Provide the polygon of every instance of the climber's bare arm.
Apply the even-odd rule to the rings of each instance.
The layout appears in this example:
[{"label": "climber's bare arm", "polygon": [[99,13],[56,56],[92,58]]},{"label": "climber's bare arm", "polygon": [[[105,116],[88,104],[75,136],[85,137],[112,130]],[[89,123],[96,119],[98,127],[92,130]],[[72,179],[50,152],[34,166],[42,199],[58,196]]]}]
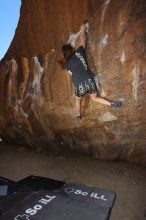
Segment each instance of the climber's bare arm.
[{"label": "climber's bare arm", "polygon": [[80,46],[83,46],[85,48],[86,41],[85,30],[85,25],[82,25],[80,31],[80,37],[79,35],[80,41]]},{"label": "climber's bare arm", "polygon": [[75,48],[77,49],[81,46],[83,46],[85,48],[86,41],[85,30],[85,25],[82,25],[80,29],[78,38],[77,39],[75,44]]}]

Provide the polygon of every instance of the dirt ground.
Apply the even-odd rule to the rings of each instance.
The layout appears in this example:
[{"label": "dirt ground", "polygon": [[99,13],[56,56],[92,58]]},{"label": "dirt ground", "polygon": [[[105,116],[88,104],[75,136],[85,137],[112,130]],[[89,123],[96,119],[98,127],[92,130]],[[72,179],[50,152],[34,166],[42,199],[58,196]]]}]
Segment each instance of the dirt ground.
[{"label": "dirt ground", "polygon": [[144,214],[146,209],[146,168],[139,166],[122,162],[108,162],[96,160],[86,155],[80,153],[74,152],[58,153],[56,154],[52,152],[44,153],[35,152],[31,150],[21,146],[10,145],[0,144],[0,176],[14,180],[18,180],[25,177],[29,175],[37,175],[54,179],[61,180],[68,182],[80,183],[82,184],[96,186],[94,187],[107,189],[115,191],[117,195],[117,199],[113,208],[112,213],[110,220],[145,220]]}]

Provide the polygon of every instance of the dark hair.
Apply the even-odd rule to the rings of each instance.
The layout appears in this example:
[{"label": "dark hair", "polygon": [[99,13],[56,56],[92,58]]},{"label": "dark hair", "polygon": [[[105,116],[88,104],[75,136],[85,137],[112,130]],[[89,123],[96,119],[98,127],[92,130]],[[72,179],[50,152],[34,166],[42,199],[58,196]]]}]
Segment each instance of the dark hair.
[{"label": "dark hair", "polygon": [[62,46],[62,51],[64,58],[63,59],[59,61],[59,65],[60,64],[62,68],[65,68],[65,64],[67,63],[71,56],[73,56],[75,52],[75,49],[70,45],[72,44],[66,44]]}]

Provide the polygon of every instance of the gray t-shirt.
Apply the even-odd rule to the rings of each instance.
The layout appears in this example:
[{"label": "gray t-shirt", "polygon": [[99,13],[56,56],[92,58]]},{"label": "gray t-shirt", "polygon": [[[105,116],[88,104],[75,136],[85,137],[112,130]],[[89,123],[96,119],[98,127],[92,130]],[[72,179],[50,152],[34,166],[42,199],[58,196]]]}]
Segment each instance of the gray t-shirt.
[{"label": "gray t-shirt", "polygon": [[84,46],[80,46],[76,51],[75,53],[69,60],[65,65],[65,67],[66,69],[71,71],[72,73],[72,78],[74,85],[77,85],[84,81],[86,81],[88,79],[92,78],[92,73],[88,66],[86,57],[85,50],[83,47]]}]

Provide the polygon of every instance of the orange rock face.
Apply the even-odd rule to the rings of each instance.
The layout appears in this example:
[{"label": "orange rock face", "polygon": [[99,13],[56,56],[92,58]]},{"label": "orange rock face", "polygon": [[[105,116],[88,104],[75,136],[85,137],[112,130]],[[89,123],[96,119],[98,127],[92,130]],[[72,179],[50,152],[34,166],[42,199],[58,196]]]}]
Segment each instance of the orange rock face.
[{"label": "orange rock face", "polygon": [[[2,139],[11,142],[22,144],[26,143],[31,146],[39,146],[46,148],[64,149],[69,148],[74,149],[91,154],[96,158],[113,160],[122,159],[142,164],[146,164],[146,65],[146,0],[140,0],[138,1],[128,0],[124,3],[123,0],[86,0],[82,1],[78,0],[47,0],[22,0],[21,15],[14,39],[7,53],[0,64],[0,100],[1,104],[0,113],[0,134]],[[88,61],[92,70],[99,75],[101,83],[101,95],[110,100],[114,100],[120,98],[125,102],[124,106],[118,110],[92,102],[87,94],[82,101],[83,120],[78,120],[76,116],[74,90],[70,76],[65,73],[58,64],[58,61],[61,57],[61,48],[68,40],[72,33],[76,33],[85,20],[88,20],[89,28],[87,36],[87,53]]]}]

